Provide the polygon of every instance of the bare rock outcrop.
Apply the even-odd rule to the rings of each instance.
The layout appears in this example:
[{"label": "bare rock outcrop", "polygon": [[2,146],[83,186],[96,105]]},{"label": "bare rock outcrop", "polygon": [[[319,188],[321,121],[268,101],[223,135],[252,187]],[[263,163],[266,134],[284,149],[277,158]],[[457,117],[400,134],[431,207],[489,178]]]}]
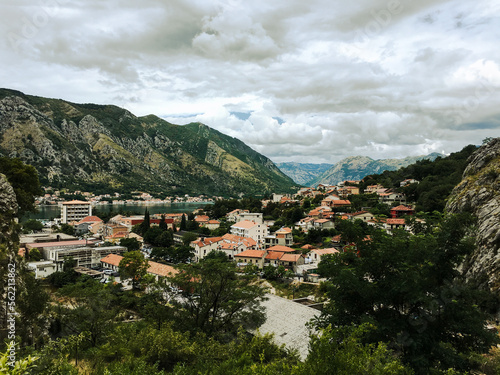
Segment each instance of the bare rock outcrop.
[{"label": "bare rock outcrop", "polygon": [[456,186],[451,195],[446,207],[448,213],[470,212],[478,218],[477,226],[476,247],[473,253],[463,264],[463,269],[468,279],[473,280],[481,286],[500,293],[500,166],[500,138],[496,138],[481,147],[470,157],[468,165],[464,172],[463,178],[460,184]]},{"label": "bare rock outcrop", "polygon": [[4,244],[10,241],[14,233],[13,223],[13,219],[17,213],[18,207],[16,196],[14,190],[4,175],[0,173],[0,244]]}]

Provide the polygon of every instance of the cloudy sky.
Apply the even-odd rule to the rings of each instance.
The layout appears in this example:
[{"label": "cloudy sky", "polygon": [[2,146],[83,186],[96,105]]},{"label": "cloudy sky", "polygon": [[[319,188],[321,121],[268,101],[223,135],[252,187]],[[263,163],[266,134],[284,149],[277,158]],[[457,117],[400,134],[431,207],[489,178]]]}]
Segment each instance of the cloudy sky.
[{"label": "cloudy sky", "polygon": [[483,138],[500,136],[500,2],[496,0],[356,0],[352,1],[332,0],[243,1],[237,0],[106,0],[0,0],[0,86],[19,90],[29,94],[81,102],[119,105],[138,115],[155,114],[177,124],[199,121],[242,140],[274,161],[335,162],[347,156],[364,155],[379,159],[440,152],[454,152],[471,143],[480,145]]}]

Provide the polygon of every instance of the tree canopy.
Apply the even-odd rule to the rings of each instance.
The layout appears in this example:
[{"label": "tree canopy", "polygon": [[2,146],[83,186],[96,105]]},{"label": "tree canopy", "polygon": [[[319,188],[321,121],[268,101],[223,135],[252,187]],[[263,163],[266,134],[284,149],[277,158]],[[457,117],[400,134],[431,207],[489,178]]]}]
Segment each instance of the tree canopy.
[{"label": "tree canopy", "polygon": [[331,323],[342,326],[358,325],[367,322],[373,323],[376,328],[371,337],[372,342],[388,342],[418,374],[428,374],[433,367],[441,369],[454,368],[465,372],[475,367],[470,355],[475,352],[485,352],[495,341],[495,336],[485,328],[486,312],[480,308],[490,297],[489,293],[477,291],[463,279],[457,269],[464,256],[473,249],[473,240],[470,236],[473,229],[471,216],[462,215],[451,217],[444,221],[436,232],[414,235],[401,231],[391,235],[381,231],[373,232],[370,240],[357,243],[357,253],[347,252],[331,256],[326,256],[319,266],[319,272],[330,280],[323,286],[331,302],[326,305],[320,325],[325,326]]},{"label": "tree canopy", "polygon": [[148,267],[148,260],[144,258],[143,254],[139,251],[130,251],[125,253],[119,264],[120,276],[124,278],[131,278],[133,283],[134,288],[136,288],[144,276],[146,275]]},{"label": "tree canopy", "polygon": [[257,285],[250,282],[249,276],[237,275],[235,263],[216,257],[204,259],[197,263],[182,266],[180,272],[168,280],[182,291],[182,299],[174,303],[180,306],[176,311],[183,317],[178,320],[184,324],[185,328],[216,336],[235,333],[240,325],[256,327],[261,324],[264,318],[263,310],[259,303],[264,299],[264,289]]}]

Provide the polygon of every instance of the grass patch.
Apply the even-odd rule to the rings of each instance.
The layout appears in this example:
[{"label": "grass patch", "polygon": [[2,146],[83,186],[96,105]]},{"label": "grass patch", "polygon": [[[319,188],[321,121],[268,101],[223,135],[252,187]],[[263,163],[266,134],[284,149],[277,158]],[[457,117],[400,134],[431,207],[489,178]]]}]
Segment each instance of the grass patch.
[{"label": "grass patch", "polygon": [[290,299],[304,298],[310,295],[318,295],[319,291],[318,285],[311,284],[307,283],[300,283],[294,282],[293,284],[291,280],[266,280],[271,284],[275,290],[278,296]]}]

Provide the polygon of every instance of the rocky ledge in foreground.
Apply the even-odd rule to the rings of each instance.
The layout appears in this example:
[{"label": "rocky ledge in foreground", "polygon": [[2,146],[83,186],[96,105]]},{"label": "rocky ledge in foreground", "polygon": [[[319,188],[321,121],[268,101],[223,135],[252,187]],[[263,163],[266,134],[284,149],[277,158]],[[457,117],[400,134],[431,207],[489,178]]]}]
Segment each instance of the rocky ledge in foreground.
[{"label": "rocky ledge in foreground", "polygon": [[482,287],[487,287],[496,292],[500,292],[500,256],[499,252],[500,244],[500,138],[496,138],[479,148],[470,158],[469,163],[464,172],[462,182],[454,188],[446,207],[448,213],[471,212],[478,218],[477,229],[477,246],[473,253],[463,264],[463,269],[468,279],[476,282]]}]

